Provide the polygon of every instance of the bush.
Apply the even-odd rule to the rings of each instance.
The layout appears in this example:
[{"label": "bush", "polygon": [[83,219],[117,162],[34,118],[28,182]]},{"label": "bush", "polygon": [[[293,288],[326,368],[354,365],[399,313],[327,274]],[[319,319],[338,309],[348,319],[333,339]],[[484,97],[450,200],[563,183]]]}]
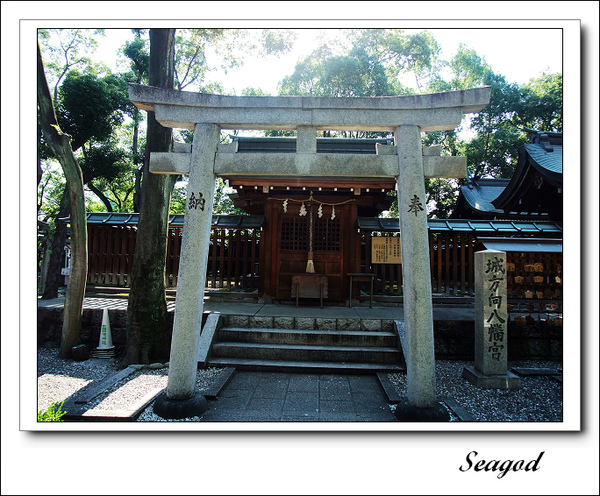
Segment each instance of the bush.
[{"label": "bush", "polygon": [[50,405],[47,410],[43,411],[41,409],[38,413],[38,422],[60,422],[62,417],[67,413],[61,410],[64,404],[64,400],[63,402],[55,402]]}]

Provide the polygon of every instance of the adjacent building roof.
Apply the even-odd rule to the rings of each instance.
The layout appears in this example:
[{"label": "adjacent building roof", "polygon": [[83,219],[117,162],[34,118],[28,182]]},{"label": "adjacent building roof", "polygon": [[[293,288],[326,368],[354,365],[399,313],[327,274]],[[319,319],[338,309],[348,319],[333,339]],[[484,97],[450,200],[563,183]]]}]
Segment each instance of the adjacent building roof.
[{"label": "adjacent building roof", "polygon": [[532,142],[519,148],[519,156],[517,166],[511,179],[471,178],[467,180],[467,184],[460,189],[460,195],[452,218],[500,219],[541,219],[562,221],[562,133],[535,133],[532,138]]},{"label": "adjacent building roof", "polygon": [[532,143],[522,146],[519,150],[519,157],[517,167],[509,185],[493,202],[493,206],[506,212],[526,212],[534,214],[547,214],[554,218],[562,218],[562,163],[563,159],[562,142],[562,133],[538,133],[532,138]]},{"label": "adjacent building roof", "polygon": [[503,211],[494,207],[493,202],[505,189],[509,185],[510,179],[502,179],[482,178],[476,180],[469,178],[466,185],[460,188],[460,192],[455,209],[453,213],[453,217],[462,218],[470,218],[477,219],[502,217]]},{"label": "adjacent building roof", "polygon": [[[458,219],[428,219],[428,229],[433,232],[476,233],[474,234],[484,233],[502,235],[513,235],[517,234],[529,236],[534,235],[562,235],[562,228],[560,224],[553,222],[519,221],[466,220]],[[358,230],[381,232],[399,232],[399,218],[358,217]]]},{"label": "adjacent building roof", "polygon": [[478,249],[484,249],[508,252],[517,252],[526,253],[530,252],[537,253],[562,253],[563,249],[561,239],[545,239],[523,238],[485,238],[477,237]]}]

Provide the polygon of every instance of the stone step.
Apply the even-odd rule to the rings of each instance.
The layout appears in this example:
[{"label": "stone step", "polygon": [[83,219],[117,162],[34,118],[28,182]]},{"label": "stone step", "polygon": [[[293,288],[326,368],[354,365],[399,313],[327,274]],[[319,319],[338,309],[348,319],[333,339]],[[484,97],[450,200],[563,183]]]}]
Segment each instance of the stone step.
[{"label": "stone step", "polygon": [[269,371],[294,372],[315,373],[334,373],[355,374],[379,372],[386,372],[391,373],[406,371],[404,364],[355,363],[307,361],[292,361],[221,357],[213,357],[208,361],[208,366],[213,367],[233,367],[240,370]]},{"label": "stone step", "polygon": [[299,361],[373,363],[402,363],[402,354],[399,348],[395,347],[357,346],[339,346],[266,343],[230,342],[216,342],[212,348],[212,357],[246,358],[266,360]]},{"label": "stone step", "polygon": [[346,346],[375,346],[398,347],[398,338],[393,332],[383,331],[341,331],[319,330],[277,329],[258,329],[235,327],[225,327],[218,330],[218,340],[223,341],[284,344],[327,345]]},{"label": "stone step", "polygon": [[349,318],[336,317],[262,316],[232,315],[223,315],[221,318],[221,324],[228,327],[234,327],[264,329],[280,329],[297,330],[312,329],[346,331],[393,331],[393,319],[367,319],[355,317]]}]

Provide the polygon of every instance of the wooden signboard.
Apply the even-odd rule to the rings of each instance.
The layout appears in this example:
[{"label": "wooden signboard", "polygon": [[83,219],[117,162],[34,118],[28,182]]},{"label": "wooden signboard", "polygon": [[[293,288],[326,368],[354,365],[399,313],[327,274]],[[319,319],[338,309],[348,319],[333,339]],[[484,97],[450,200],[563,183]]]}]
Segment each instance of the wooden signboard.
[{"label": "wooden signboard", "polygon": [[393,237],[372,237],[372,263],[381,264],[402,264],[400,236],[395,236]]}]

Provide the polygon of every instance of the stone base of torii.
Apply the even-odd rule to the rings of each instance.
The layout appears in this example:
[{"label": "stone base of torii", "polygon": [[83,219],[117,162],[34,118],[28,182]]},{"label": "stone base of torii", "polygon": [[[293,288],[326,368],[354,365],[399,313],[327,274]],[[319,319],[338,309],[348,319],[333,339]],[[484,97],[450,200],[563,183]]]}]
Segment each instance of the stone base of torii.
[{"label": "stone base of torii", "polygon": [[[288,178],[292,177],[349,178],[360,181],[361,177],[396,178],[403,260],[405,332],[403,346],[407,368],[407,398],[396,410],[397,419],[407,421],[448,420],[448,414],[436,398],[432,303],[425,196],[425,177],[466,177],[466,158],[435,156],[438,147],[422,149],[421,132],[447,130],[457,127],[465,114],[480,111],[489,103],[491,87],[437,94],[394,97],[341,98],[327,97],[235,97],[176,91],[130,84],[128,97],[138,108],[154,112],[158,122],[167,127],[195,129],[191,153],[152,154],[150,167],[152,172],[189,175],[167,391],[155,404],[155,412],[163,417],[180,418],[202,414],[208,406],[196,389],[197,351],[201,328],[206,269],[216,177],[240,174]],[[296,130],[297,134],[297,150],[292,160],[286,153],[286,167],[277,166],[277,154],[247,154],[243,157],[219,146],[220,129]],[[317,132],[321,130],[381,131],[394,133],[394,145],[373,156],[316,154]]]}]

